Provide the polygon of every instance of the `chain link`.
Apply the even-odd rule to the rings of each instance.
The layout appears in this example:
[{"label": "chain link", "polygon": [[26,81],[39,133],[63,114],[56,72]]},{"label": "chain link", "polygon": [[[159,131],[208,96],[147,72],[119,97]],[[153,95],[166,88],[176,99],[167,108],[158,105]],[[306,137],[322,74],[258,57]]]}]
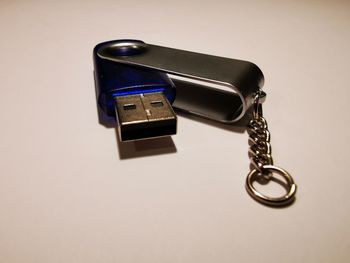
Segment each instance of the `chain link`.
[{"label": "chain link", "polygon": [[[293,201],[296,191],[296,186],[292,178],[289,173],[281,168],[274,166],[272,157],[270,140],[271,138],[267,123],[263,116],[262,107],[262,101],[266,95],[261,89],[254,97],[254,104],[253,119],[248,123],[249,146],[250,146],[249,155],[251,162],[251,170],[247,177],[246,186],[248,192],[254,199],[267,205],[278,206],[289,204],[292,199]],[[254,188],[253,181],[257,181],[261,183],[265,184],[272,180],[273,176],[273,172],[279,173],[286,181],[286,187],[287,193],[281,197],[269,197],[262,194]]]},{"label": "chain link", "polygon": [[272,175],[263,170],[263,165],[273,165],[273,160],[271,154],[271,146],[270,142],[271,138],[267,123],[263,115],[262,110],[262,106],[260,102],[260,97],[267,95],[261,92],[257,93],[254,99],[254,105],[253,119],[249,122],[248,126],[249,144],[250,148],[249,151],[249,155],[251,162],[251,170],[256,169],[259,173],[261,178],[258,179],[270,180]]}]

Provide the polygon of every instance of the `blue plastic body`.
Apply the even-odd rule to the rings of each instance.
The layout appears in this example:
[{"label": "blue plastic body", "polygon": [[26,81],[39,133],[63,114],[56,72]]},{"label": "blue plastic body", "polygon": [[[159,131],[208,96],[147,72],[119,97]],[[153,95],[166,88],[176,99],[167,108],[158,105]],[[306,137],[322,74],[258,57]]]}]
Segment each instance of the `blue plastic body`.
[{"label": "blue plastic body", "polygon": [[164,73],[152,70],[147,70],[127,65],[120,64],[116,62],[109,61],[99,57],[97,54],[99,47],[109,42],[99,43],[95,48],[93,52],[96,95],[98,107],[107,118],[110,117],[115,120],[115,105],[114,98],[117,96],[121,96],[135,94],[155,92],[163,92],[170,103],[173,103],[175,96],[175,89],[174,85],[168,76]]}]

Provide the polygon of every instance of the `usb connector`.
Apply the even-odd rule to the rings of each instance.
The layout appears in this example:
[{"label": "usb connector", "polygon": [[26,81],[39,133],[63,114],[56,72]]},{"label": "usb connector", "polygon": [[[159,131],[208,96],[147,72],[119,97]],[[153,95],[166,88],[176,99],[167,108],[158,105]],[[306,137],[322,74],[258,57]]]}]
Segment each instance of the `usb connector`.
[{"label": "usb connector", "polygon": [[177,118],[170,104],[162,92],[156,92],[154,93],[136,94],[134,95],[118,96],[114,98],[115,102],[116,114],[118,121],[119,136],[121,141],[127,141],[171,135],[176,134]]}]

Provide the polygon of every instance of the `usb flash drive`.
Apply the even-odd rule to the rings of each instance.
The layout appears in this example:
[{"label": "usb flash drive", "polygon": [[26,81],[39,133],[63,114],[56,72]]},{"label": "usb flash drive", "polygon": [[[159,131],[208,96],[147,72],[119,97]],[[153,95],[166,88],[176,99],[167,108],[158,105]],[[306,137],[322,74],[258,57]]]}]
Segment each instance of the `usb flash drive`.
[{"label": "usb flash drive", "polygon": [[[129,56],[137,54],[134,49],[123,48],[126,43],[131,44],[126,40],[121,40],[102,43],[96,46],[93,53],[94,61],[94,70],[97,102],[104,115],[114,118],[118,126],[120,140],[125,141],[143,139],[176,134],[177,119],[171,104],[175,98],[175,88],[173,83],[167,75],[158,71],[148,69],[143,69],[133,66],[116,63],[101,58],[98,53],[101,47],[109,43],[115,45],[119,46],[117,56]],[[130,43],[144,43],[140,41],[133,41]]]},{"label": "usb flash drive", "polygon": [[[250,152],[254,169],[249,173],[246,182],[247,191],[253,198],[262,203],[273,206],[289,205],[294,199],[296,188],[293,179],[285,170],[272,165],[272,159],[269,151],[254,151],[254,147],[261,144],[270,146],[269,138],[258,135],[268,133],[266,122],[262,115],[262,103],[266,95],[262,90],[264,79],[262,72],[255,64],[245,61],[208,55],[165,47],[148,44],[138,40],[116,40],[98,44],[94,50],[95,80],[98,105],[105,115],[114,116],[118,123],[120,139],[124,141],[176,134],[176,116],[171,105],[182,111],[226,124],[231,124],[242,118],[250,106],[254,105],[253,117],[248,126],[250,138]],[[260,193],[254,188],[253,183],[258,177],[268,173],[278,172],[287,182],[287,193],[281,197],[269,197]],[[263,180],[273,180],[269,177]]]},{"label": "usb flash drive", "polygon": [[93,55],[94,59],[96,91],[98,105],[106,116],[114,116],[118,124],[120,137],[122,141],[148,138],[176,134],[176,117],[172,107],[179,110],[202,117],[224,123],[231,124],[243,117],[247,110],[253,103],[255,94],[262,88],[264,78],[260,69],[252,62],[197,53],[165,47],[148,44],[138,40],[116,40],[98,44],[94,49]]}]

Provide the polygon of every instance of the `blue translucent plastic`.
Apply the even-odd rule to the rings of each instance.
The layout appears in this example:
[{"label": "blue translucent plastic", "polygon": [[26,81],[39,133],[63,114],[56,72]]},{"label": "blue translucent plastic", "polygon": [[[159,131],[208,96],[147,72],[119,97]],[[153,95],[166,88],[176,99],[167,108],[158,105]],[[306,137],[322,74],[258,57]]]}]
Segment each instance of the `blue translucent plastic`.
[{"label": "blue translucent plastic", "polygon": [[94,50],[95,81],[97,102],[102,112],[108,116],[115,116],[115,108],[114,97],[135,94],[155,92],[163,92],[170,103],[174,102],[175,96],[175,89],[173,84],[169,77],[165,74],[157,71],[144,69],[109,61],[101,58],[97,54],[98,49],[103,43],[96,46]]}]

